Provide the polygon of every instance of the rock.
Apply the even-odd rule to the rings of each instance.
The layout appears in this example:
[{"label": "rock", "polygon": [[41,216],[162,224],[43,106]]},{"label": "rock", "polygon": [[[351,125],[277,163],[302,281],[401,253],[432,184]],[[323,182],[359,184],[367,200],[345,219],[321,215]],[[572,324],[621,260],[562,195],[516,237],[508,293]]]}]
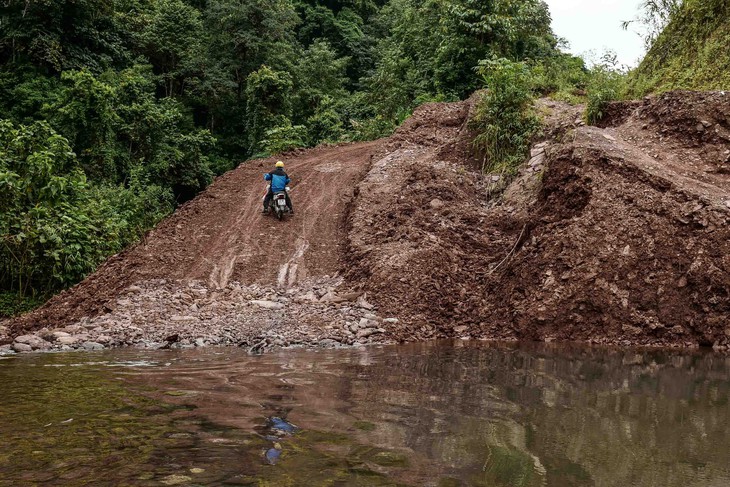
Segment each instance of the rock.
[{"label": "rock", "polygon": [[143,290],[140,286],[133,285],[128,288],[129,293],[130,292],[137,293],[144,291]]},{"label": "rock", "polygon": [[675,334],[681,335],[685,334],[685,328],[680,325],[676,325],[670,329],[671,332]]},{"label": "rock", "polygon": [[346,293],[339,295],[348,302],[353,302],[357,300],[364,293],[360,292],[348,292],[350,293]]},{"label": "rock", "polygon": [[368,313],[363,315],[364,318],[370,320],[375,321],[378,319],[377,315],[376,315],[372,313]]},{"label": "rock", "polygon": [[0,348],[0,355],[11,354],[15,353],[15,352],[10,344],[5,344],[7,345],[1,345]]},{"label": "rock", "polygon": [[102,350],[105,348],[104,347],[101,343],[89,341],[84,343],[83,344],[82,346],[85,350],[90,351]]},{"label": "rock", "polygon": [[79,340],[79,338],[74,336],[66,335],[68,336],[63,336],[56,339],[57,343],[61,345],[71,345],[77,343]]},{"label": "rock", "polygon": [[536,158],[539,156],[544,154],[545,152],[544,146],[542,147],[538,147],[536,146],[535,148],[531,150],[531,158]]},{"label": "rock", "polygon": [[30,352],[34,349],[29,345],[24,343],[15,342],[12,346],[13,350],[19,353],[26,352]]},{"label": "rock", "polygon": [[368,310],[374,310],[375,308],[376,307],[367,301],[365,296],[363,295],[358,298],[357,303],[360,308]]},{"label": "rock", "polygon": [[197,338],[194,343],[196,347],[205,347],[206,345],[205,340],[202,338]]},{"label": "rock", "polygon": [[468,329],[469,328],[465,325],[460,325],[462,326],[457,326],[453,328],[453,331],[458,334],[460,334],[466,332]]},{"label": "rock", "polygon": [[43,350],[47,350],[51,348],[51,344],[47,341],[37,336],[33,335],[24,335],[16,338],[15,341],[17,343],[27,345],[34,349]]},{"label": "rock", "polygon": [[8,330],[9,329],[5,326],[0,326],[0,335],[6,335]]},{"label": "rock", "polygon": [[544,152],[532,158],[529,162],[529,166],[534,168],[535,167],[544,165],[546,158],[545,154]]},{"label": "rock", "polygon": [[165,338],[165,342],[169,344],[176,343],[180,341],[180,338],[179,334],[174,334]]},{"label": "rock", "polygon": [[272,301],[262,300],[253,300],[249,303],[266,309],[279,310],[284,308],[285,306],[284,304]]},{"label": "rock", "polygon": [[310,290],[306,294],[302,295],[296,297],[295,301],[302,302],[315,302],[319,301],[318,297],[317,296],[314,292]]},{"label": "rock", "polygon": [[345,302],[346,300],[340,297],[335,293],[332,291],[330,291],[323,295],[319,301],[325,303],[334,303]]},{"label": "rock", "polygon": [[96,342],[103,344],[107,344],[112,340],[111,337],[102,334],[96,337]]},{"label": "rock", "polygon": [[176,322],[184,322],[195,321],[195,317],[191,316],[175,315],[170,318],[171,321]]},{"label": "rock", "polygon": [[64,337],[68,337],[71,336],[70,333],[63,331],[53,331],[51,335],[57,340],[60,338]]},{"label": "rock", "polygon": [[194,303],[189,307],[190,311],[194,312],[198,312],[199,310],[198,304]]},{"label": "rock", "polygon": [[383,332],[384,330],[373,328],[365,328],[367,329],[362,329],[358,331],[356,336],[358,339],[367,338],[373,335],[378,334]]},{"label": "rock", "polygon": [[399,323],[399,319],[397,318],[387,318],[383,320],[384,323],[391,324],[395,324]]},{"label": "rock", "polygon": [[639,335],[642,333],[642,329],[639,327],[627,324],[622,325],[622,331],[627,334],[632,335]]},{"label": "rock", "polygon": [[39,339],[37,336],[33,335],[24,335],[16,337],[15,342],[25,344],[29,344]]},{"label": "rock", "polygon": [[166,477],[160,480],[160,482],[166,485],[179,485],[188,483],[192,481],[192,479],[190,476],[175,474]]},{"label": "rock", "polygon": [[699,133],[701,133],[705,131],[705,127],[702,123],[698,123],[696,126],[696,131]]},{"label": "rock", "polygon": [[429,204],[430,207],[434,209],[439,209],[443,207],[444,206],[444,202],[441,200],[437,198],[434,198],[436,199],[431,200]]},{"label": "rock", "polygon": [[724,202],[725,206],[728,208],[730,208],[730,200],[728,200]]},{"label": "rock", "polygon": [[616,138],[608,134],[602,134],[604,138],[610,141],[616,141]]}]

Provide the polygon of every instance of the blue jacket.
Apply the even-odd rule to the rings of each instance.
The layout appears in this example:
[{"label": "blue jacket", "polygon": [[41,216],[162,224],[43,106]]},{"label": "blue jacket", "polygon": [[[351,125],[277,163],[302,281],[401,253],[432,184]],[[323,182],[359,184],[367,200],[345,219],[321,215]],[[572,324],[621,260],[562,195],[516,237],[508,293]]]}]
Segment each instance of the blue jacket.
[{"label": "blue jacket", "polygon": [[271,182],[271,192],[278,192],[285,191],[286,187],[291,181],[285,171],[281,168],[277,168],[277,169],[271,172],[264,175],[264,179]]}]

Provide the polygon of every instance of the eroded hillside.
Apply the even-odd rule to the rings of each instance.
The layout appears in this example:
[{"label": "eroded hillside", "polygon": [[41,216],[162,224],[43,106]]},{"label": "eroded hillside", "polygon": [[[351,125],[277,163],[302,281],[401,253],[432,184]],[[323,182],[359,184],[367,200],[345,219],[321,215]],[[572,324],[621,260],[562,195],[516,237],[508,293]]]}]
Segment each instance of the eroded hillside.
[{"label": "eroded hillside", "polygon": [[729,339],[730,291],[730,145],[730,95],[721,92],[699,93],[677,92],[636,102],[613,105],[605,128],[583,126],[580,108],[549,101],[539,102],[546,124],[543,140],[536,142],[531,157],[510,184],[497,175],[482,176],[471,153],[468,124],[471,102],[423,105],[391,138],[371,143],[321,148],[284,157],[294,180],[295,218],[281,223],[260,215],[261,175],[271,160],[248,162],[219,179],[212,187],[159,226],[135,247],[111,259],[86,281],[53,299],[46,306],[9,324],[7,343],[19,350],[130,345],[160,347],[220,344],[245,345],[253,350],[298,344],[328,346],[441,338],[556,340],[634,345],[726,347]]}]

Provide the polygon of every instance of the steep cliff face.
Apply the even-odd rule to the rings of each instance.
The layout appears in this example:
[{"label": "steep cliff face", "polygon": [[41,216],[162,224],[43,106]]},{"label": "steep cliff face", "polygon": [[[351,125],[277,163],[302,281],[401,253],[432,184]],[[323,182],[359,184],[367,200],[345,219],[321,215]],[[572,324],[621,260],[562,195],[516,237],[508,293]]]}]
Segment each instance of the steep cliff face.
[{"label": "steep cliff face", "polygon": [[639,67],[630,75],[630,94],[636,96],[677,89],[702,90],[719,90],[730,89],[730,0],[686,0],[682,9],[659,37]]}]

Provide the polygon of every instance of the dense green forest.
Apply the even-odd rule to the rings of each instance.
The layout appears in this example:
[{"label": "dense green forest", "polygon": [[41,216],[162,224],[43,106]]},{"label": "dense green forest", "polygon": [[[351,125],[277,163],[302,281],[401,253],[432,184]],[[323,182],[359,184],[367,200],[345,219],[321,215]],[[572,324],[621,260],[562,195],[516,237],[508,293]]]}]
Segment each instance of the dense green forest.
[{"label": "dense green forest", "polygon": [[560,53],[546,4],[536,0],[6,0],[0,13],[0,307],[8,313],[79,281],[108,256],[123,249],[174,209],[206,187],[215,177],[249,158],[321,143],[372,139],[388,134],[422,101],[462,99],[483,86],[491,65],[506,67],[506,74],[528,69],[538,81],[530,89],[549,93],[564,89],[566,71],[583,76],[583,61]]}]

